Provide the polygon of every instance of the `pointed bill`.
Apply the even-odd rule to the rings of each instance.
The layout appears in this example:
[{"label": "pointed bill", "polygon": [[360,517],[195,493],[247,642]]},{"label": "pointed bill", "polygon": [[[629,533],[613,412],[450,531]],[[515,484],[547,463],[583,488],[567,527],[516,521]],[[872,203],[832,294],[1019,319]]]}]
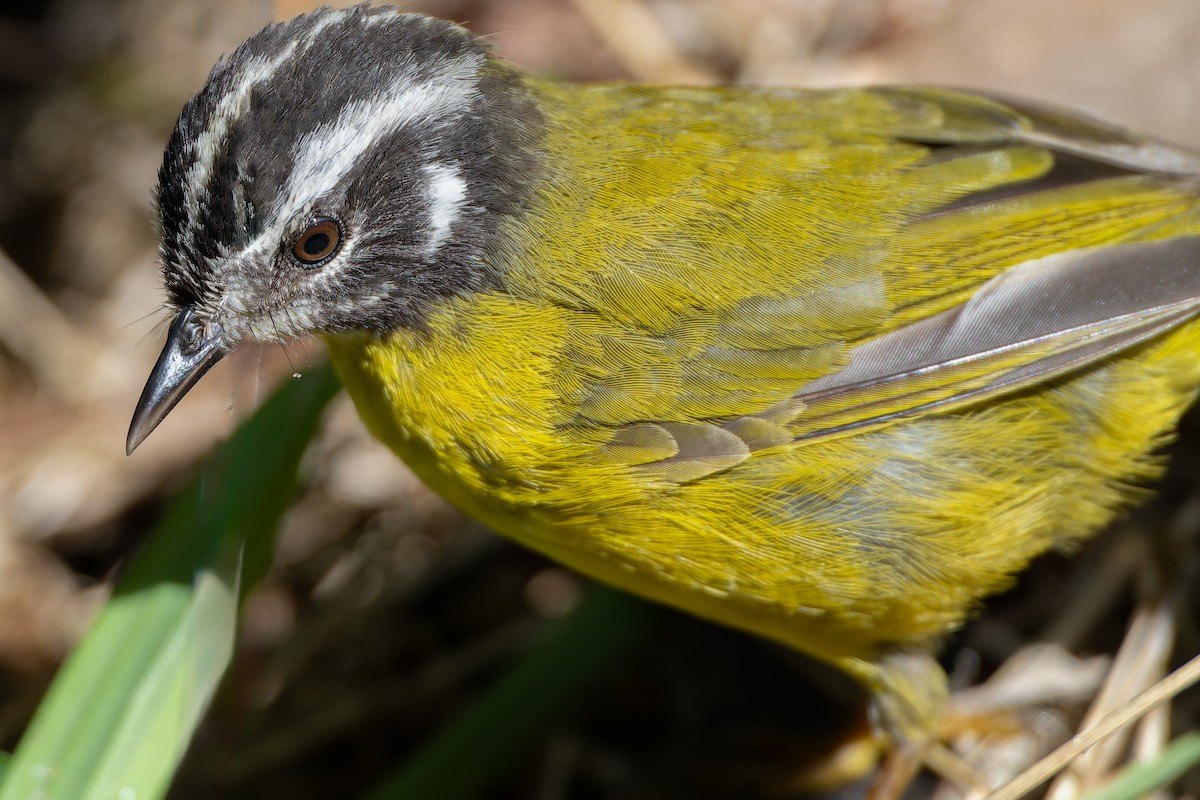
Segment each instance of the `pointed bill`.
[{"label": "pointed bill", "polygon": [[170,328],[166,343],[147,381],[134,412],[127,438],[127,453],[131,454],[136,448],[156,427],[200,378],[226,354],[219,330],[203,336],[192,319],[193,309],[189,306],[180,311]]}]

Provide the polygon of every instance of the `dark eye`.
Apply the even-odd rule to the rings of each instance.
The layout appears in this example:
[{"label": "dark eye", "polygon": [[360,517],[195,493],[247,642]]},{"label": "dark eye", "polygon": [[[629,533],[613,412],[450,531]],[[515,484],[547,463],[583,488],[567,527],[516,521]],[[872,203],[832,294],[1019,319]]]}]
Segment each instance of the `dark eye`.
[{"label": "dark eye", "polygon": [[310,219],[308,226],[299,236],[291,249],[293,255],[306,269],[322,265],[337,252],[340,246],[342,235],[339,223],[335,218],[318,216]]}]

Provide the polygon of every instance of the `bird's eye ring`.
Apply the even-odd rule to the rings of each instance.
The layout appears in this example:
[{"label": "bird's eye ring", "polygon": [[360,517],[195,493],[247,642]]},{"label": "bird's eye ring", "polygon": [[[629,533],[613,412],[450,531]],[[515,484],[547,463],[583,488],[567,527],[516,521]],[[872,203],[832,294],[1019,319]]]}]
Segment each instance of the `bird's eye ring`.
[{"label": "bird's eye ring", "polygon": [[291,248],[292,255],[304,268],[311,269],[321,266],[332,258],[340,248],[342,239],[342,232],[340,224],[335,218],[327,216],[313,216],[308,221],[308,225],[299,235]]}]

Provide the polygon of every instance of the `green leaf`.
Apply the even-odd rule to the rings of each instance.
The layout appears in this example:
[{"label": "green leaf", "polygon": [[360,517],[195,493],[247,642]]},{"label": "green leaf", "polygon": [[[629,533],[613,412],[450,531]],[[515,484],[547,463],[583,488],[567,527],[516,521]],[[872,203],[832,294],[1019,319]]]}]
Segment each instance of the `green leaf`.
[{"label": "green leaf", "polygon": [[0,800],[152,800],[163,796],[231,657],[237,626],[237,612],[244,589],[260,578],[268,562],[278,521],[294,495],[297,465],[318,424],[322,410],[339,386],[327,365],[283,387],[212,456],[170,506],[78,648],[64,664],[6,770]]},{"label": "green leaf", "polygon": [[511,769],[514,761],[572,709],[573,704],[628,658],[646,641],[659,615],[658,609],[623,593],[600,586],[593,586],[581,606],[571,615],[549,627],[541,640],[475,703],[443,729],[436,737],[367,795],[367,800],[411,800],[415,798],[458,800],[474,797]]},{"label": "green leaf", "polygon": [[1085,800],[1134,800],[1172,782],[1200,763],[1200,732],[1190,732],[1175,739],[1154,759],[1142,762],[1134,762],[1108,783],[1096,790],[1085,795]]}]

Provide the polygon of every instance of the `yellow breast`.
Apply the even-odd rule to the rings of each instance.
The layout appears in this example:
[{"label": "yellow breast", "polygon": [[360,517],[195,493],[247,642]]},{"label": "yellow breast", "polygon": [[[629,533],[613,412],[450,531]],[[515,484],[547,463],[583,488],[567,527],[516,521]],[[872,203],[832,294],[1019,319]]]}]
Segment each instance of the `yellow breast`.
[{"label": "yellow breast", "polygon": [[1193,322],[1086,371],[951,413],[929,413],[841,436],[761,447],[728,468],[716,464],[698,480],[674,480],[611,456],[613,432],[637,423],[718,419],[760,412],[846,363],[849,347],[961,302],[992,276],[1023,262],[1075,248],[1167,238],[1199,231],[1193,190],[1134,175],[950,215],[928,214],[966,193],[1037,178],[1054,162],[1035,146],[1004,146],[945,162],[927,158],[928,149],[876,131],[938,124],[885,94],[775,94],[561,88],[531,83],[543,95],[548,165],[523,216],[506,221],[491,256],[506,279],[505,288],[441,301],[421,331],[330,336],[335,363],[368,426],[440,494],[491,527],[585,573],[651,598],[791,644],[861,674],[888,647],[926,644],[963,619],[974,600],[999,588],[1035,554],[1098,528],[1155,462],[1146,455],[1166,435],[1200,383],[1200,328]]}]

